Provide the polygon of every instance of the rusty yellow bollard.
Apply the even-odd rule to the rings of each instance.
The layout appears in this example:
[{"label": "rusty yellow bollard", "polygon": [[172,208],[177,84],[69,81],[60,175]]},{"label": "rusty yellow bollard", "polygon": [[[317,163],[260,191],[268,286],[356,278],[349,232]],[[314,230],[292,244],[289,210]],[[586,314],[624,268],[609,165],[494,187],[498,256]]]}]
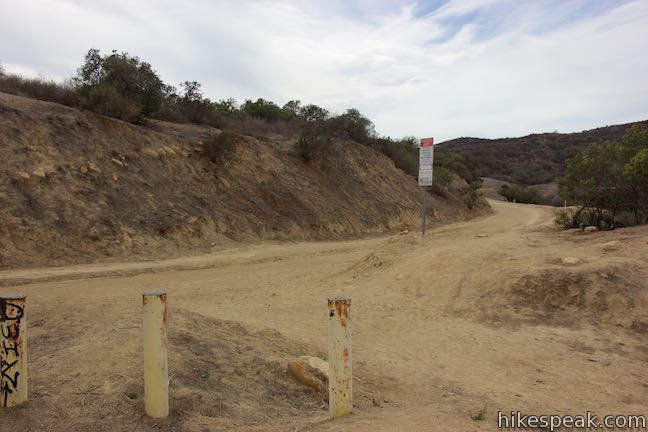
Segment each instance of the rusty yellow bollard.
[{"label": "rusty yellow bollard", "polygon": [[166,292],[148,292],[143,294],[143,325],[144,347],[144,363],[145,411],[148,416],[154,418],[162,418],[167,417],[169,412],[168,387],[167,321],[168,317]]},{"label": "rusty yellow bollard", "polygon": [[0,381],[0,407],[13,407],[28,400],[27,340],[26,299],[24,294],[0,296],[0,368],[1,372]]},{"label": "rusty yellow bollard", "polygon": [[351,299],[343,297],[328,298],[328,310],[329,320],[328,324],[329,364],[329,418],[334,418],[346,415],[352,412],[353,405],[352,382],[352,339],[350,314],[351,306]]}]

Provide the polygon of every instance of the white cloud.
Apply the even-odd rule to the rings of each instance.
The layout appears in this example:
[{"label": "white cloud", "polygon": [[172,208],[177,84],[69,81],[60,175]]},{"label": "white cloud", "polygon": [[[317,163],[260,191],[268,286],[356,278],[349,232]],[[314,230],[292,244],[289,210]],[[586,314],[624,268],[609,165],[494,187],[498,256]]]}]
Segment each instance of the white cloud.
[{"label": "white cloud", "polygon": [[0,0],[0,60],[15,70],[36,71],[59,79],[73,74],[87,48],[127,51],[150,62],[166,82],[175,83],[188,79],[201,81],[208,96],[215,99],[232,96],[238,99],[263,97],[281,103],[294,98],[316,103],[338,112],[353,105],[375,121],[378,131],[390,135],[433,135],[441,140],[461,136],[510,136],[554,130],[569,131],[648,118],[648,56],[643,55],[648,49],[648,2],[638,1],[591,10],[578,1],[526,2],[503,0],[453,0],[436,9],[419,14],[427,5],[404,2],[395,7],[392,1],[326,2],[292,1],[226,1],[188,0],[183,2],[144,0],[113,0],[99,4],[92,1]]}]

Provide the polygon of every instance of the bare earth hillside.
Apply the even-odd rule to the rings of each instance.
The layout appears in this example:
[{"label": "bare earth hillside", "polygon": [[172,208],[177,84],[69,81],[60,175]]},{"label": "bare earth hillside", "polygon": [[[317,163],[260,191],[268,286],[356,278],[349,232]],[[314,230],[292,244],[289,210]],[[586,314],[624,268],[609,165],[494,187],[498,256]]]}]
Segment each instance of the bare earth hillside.
[{"label": "bare earth hillside", "polygon": [[[553,208],[492,201],[494,214],[470,221],[434,227],[423,239],[418,233],[351,241],[245,244],[207,255],[153,263],[111,263],[0,272],[0,293],[24,292],[28,300],[30,401],[0,416],[1,432],[163,431],[168,432],[247,431],[497,431],[497,412],[520,411],[525,414],[600,415],[645,414],[648,397],[648,226],[592,233],[558,231],[551,226]],[[324,396],[300,384],[285,372],[288,360],[300,355],[327,356],[327,296],[349,295],[352,299],[354,414],[329,422]],[[142,367],[142,290],[165,289],[169,296],[169,340],[170,418],[162,420],[148,419],[144,414]],[[486,406],[484,420],[472,419]]]},{"label": "bare earth hillside", "polygon": [[[59,105],[0,93],[0,268],[8,268],[89,262],[133,256],[152,258],[208,251],[236,241],[346,238],[410,228],[419,224],[420,192],[414,179],[395,167],[388,158],[354,142],[336,142],[328,155],[307,164],[294,153],[295,138],[274,137],[265,141],[246,136],[237,144],[232,158],[223,164],[213,164],[202,153],[201,140],[220,132],[212,128],[156,122],[138,126]],[[485,212],[488,206],[483,201],[477,210],[469,211],[464,204],[462,193],[465,183],[456,178],[444,197],[430,195],[433,223],[463,219]]]}]

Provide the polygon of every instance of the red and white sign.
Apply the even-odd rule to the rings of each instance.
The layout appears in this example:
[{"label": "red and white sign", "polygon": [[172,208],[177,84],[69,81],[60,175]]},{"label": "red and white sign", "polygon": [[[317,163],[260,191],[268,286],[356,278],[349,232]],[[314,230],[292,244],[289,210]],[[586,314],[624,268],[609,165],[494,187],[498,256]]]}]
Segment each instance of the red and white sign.
[{"label": "red and white sign", "polygon": [[420,141],[419,147],[431,147],[434,145],[433,142],[433,138],[421,138]]},{"label": "red and white sign", "polygon": [[432,186],[433,178],[433,163],[434,149],[433,138],[421,138],[419,146],[419,171],[418,182],[419,186]]}]

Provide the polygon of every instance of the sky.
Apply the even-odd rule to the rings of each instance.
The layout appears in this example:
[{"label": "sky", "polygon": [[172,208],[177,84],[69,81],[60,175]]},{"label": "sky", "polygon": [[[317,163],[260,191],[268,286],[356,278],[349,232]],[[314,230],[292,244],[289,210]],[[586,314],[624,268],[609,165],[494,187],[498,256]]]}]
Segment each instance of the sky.
[{"label": "sky", "polygon": [[124,51],[150,63],[164,81],[175,86],[188,79],[202,82],[204,95],[215,101],[232,97],[238,100],[265,98],[282,105],[292,98],[319,105],[336,114],[355,107],[374,122],[378,133],[396,138],[404,136],[434,137],[437,142],[464,136],[495,138],[556,131],[573,132],[602,126],[648,119],[648,0],[432,0],[419,2],[395,0],[258,0],[0,0],[0,63],[11,72],[60,80],[73,76],[89,48]]}]

